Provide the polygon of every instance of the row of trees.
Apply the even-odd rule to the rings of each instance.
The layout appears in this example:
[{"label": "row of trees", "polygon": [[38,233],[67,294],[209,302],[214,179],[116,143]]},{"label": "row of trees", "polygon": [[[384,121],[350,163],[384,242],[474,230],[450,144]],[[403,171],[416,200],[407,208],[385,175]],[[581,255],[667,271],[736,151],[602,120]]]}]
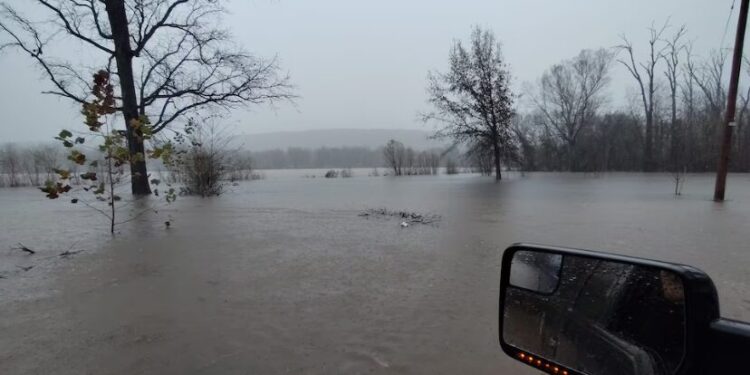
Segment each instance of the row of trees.
[{"label": "row of trees", "polygon": [[[156,160],[149,160],[150,177],[170,182],[179,182],[183,186],[182,193],[187,194],[212,195],[221,191],[221,185],[226,182],[257,179],[262,177],[255,169],[251,153],[233,148],[221,137],[211,131],[212,127],[205,127],[185,138],[190,140],[176,144],[173,152],[174,160],[168,165]],[[60,170],[69,171],[69,183],[75,186],[85,183],[80,176],[89,172],[102,176],[107,175],[107,155],[95,148],[87,148],[87,158],[94,166],[82,166],[69,159],[65,148],[57,144],[33,144],[23,145],[8,143],[0,145],[0,187],[42,187],[48,182],[58,183]],[[121,176],[121,180],[129,180]]]},{"label": "row of trees", "polygon": [[59,147],[44,144],[22,147],[12,144],[4,144],[0,150],[0,187],[5,186],[15,187],[24,186],[40,186],[47,180],[53,179],[55,174],[54,170],[63,162],[62,153]]},{"label": "row of trees", "polygon": [[[149,161],[149,167],[152,171],[151,176],[165,181],[180,183],[185,194],[213,195],[221,192],[223,182],[255,179],[259,178],[258,169],[331,168],[341,169],[356,168],[376,168],[385,167],[392,170],[394,175],[436,175],[441,167],[448,167],[457,172],[459,168],[490,174],[493,170],[487,158],[480,158],[472,154],[464,155],[456,149],[446,149],[416,150],[393,139],[382,147],[374,149],[363,147],[345,147],[335,148],[323,147],[315,149],[294,148],[260,151],[243,150],[232,146],[231,136],[215,125],[189,125],[185,134],[177,138],[173,146],[171,163],[167,166],[158,161]],[[58,182],[57,170],[64,169],[71,171],[71,184],[80,185],[80,176],[85,169],[67,158],[66,149],[57,144],[18,145],[9,143],[0,146],[0,186],[43,186],[46,181]],[[90,148],[88,158],[97,161],[97,175],[105,175],[105,155]]]},{"label": "row of trees", "polygon": [[[623,36],[623,44],[615,50],[584,51],[576,57],[553,66],[544,74],[531,94],[534,109],[525,116],[518,115],[514,123],[520,142],[525,145],[524,169],[590,171],[595,170],[690,171],[701,172],[714,170],[717,166],[719,137],[727,96],[725,81],[728,68],[727,51],[713,51],[707,58],[696,57],[686,39],[687,29],[664,26],[660,29],[650,28],[650,38],[645,42],[647,59],[639,62],[632,42]],[[748,130],[748,104],[750,100],[750,84],[746,86],[738,101],[737,125],[730,168],[735,171],[750,171],[750,134]],[[633,79],[637,92],[629,109],[604,110],[609,99],[605,92],[608,82],[608,74],[613,64],[625,67]],[[746,78],[750,78],[750,65],[745,65]]]},{"label": "row of trees", "polygon": [[254,167],[261,169],[281,169],[294,168],[301,169],[324,168],[366,168],[383,166],[382,152],[378,149],[373,149],[365,147],[322,147],[314,149],[295,147],[284,149],[278,149],[259,151],[248,151],[243,153],[253,160]]},{"label": "row of trees", "polygon": [[[489,30],[474,29],[468,48],[459,41],[454,44],[449,54],[450,70],[446,73],[430,73],[428,88],[433,111],[423,115],[424,120],[440,124],[435,136],[451,138],[457,143],[468,145],[468,154],[474,165],[485,173],[491,164],[497,178],[501,177],[500,165],[528,170],[599,171],[640,171],[701,172],[715,169],[718,156],[718,138],[727,97],[725,80],[729,62],[727,51],[718,50],[703,58],[694,55],[686,27],[651,27],[648,39],[640,45],[623,36],[621,44],[614,48],[581,51],[577,56],[553,65],[533,84],[525,85],[521,95],[513,95],[508,88],[509,72],[493,35]],[[738,113],[730,167],[734,171],[750,171],[750,107],[750,85],[746,85],[738,101]],[[627,70],[636,89],[627,106],[615,108],[608,92],[611,71],[617,67]],[[514,107],[514,98],[523,97],[524,110]],[[750,61],[745,59],[745,77],[750,81]]]},{"label": "row of trees", "polygon": [[416,150],[396,140],[391,140],[385,145],[376,149],[365,147],[322,147],[314,149],[293,147],[284,150],[279,149],[260,151],[248,151],[240,153],[251,159],[254,167],[260,169],[279,169],[296,168],[300,169],[329,168],[368,168],[387,167],[393,170],[395,175],[413,175],[436,174],[444,158],[454,158],[463,165],[467,163],[457,151],[448,152],[449,156],[444,156],[447,151],[438,149],[422,150]]},{"label": "row of trees", "polygon": [[434,150],[424,151],[418,152],[409,147],[404,146],[404,144],[395,140],[390,140],[382,150],[383,157],[387,166],[392,169],[395,176],[410,175],[434,175],[438,174],[441,162],[441,154]]}]

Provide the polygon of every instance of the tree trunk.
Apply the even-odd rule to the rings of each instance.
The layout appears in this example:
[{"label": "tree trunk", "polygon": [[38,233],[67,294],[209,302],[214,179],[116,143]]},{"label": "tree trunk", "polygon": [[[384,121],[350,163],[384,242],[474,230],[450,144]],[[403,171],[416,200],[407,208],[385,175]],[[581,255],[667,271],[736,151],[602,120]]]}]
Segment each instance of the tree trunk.
[{"label": "tree trunk", "polygon": [[125,122],[128,146],[131,157],[139,155],[138,160],[130,163],[131,175],[131,189],[133,195],[146,195],[151,194],[145,160],[145,149],[141,132],[132,128],[131,121],[139,119],[138,102],[135,88],[132,63],[133,53],[130,44],[129,28],[124,0],[106,0],[106,7],[115,49],[115,58],[119,79],[122,101],[122,111]]},{"label": "tree trunk", "polygon": [[653,117],[649,110],[646,114],[645,144],[644,151],[644,165],[643,167],[644,171],[649,172],[653,171]]},{"label": "tree trunk", "polygon": [[568,164],[567,168],[569,172],[573,172],[576,171],[575,158],[575,147],[574,142],[570,141],[569,141],[567,146],[568,160]]},{"label": "tree trunk", "polygon": [[501,152],[499,142],[496,136],[493,140],[494,165],[496,178],[496,182],[502,179],[501,168]]},{"label": "tree trunk", "polygon": [[678,131],[677,116],[676,91],[675,93],[674,89],[671,93],[671,137],[670,158],[670,162],[673,172],[679,172],[680,166],[679,166],[681,155],[678,149],[680,142]]}]

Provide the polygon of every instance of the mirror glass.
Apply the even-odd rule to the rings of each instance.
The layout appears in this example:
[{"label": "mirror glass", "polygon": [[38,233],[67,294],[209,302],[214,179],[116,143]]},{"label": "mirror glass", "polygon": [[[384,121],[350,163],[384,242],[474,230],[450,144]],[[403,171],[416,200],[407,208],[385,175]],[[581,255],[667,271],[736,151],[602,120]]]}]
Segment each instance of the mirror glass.
[{"label": "mirror glass", "polygon": [[562,255],[542,252],[522,251],[517,251],[513,257],[510,278],[510,284],[517,287],[545,294],[551,293],[555,291],[559,283],[559,275],[562,262]]},{"label": "mirror glass", "polygon": [[684,290],[681,278],[671,271],[654,267],[586,257],[539,252],[532,250],[515,252],[511,263],[510,282],[504,303],[503,340],[514,347],[589,375],[609,374],[636,375],[671,375],[677,372],[685,354],[685,325]]}]

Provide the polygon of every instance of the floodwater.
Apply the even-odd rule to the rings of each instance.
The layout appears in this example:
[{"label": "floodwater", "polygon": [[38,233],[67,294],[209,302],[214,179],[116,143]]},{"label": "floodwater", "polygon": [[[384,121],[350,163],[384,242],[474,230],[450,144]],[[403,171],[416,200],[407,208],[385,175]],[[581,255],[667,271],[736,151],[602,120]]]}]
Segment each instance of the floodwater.
[{"label": "floodwater", "polygon": [[[681,197],[672,196],[673,183],[668,175],[619,174],[593,175],[544,174],[514,175],[500,183],[475,175],[405,177],[368,177],[366,169],[344,179],[305,178],[311,171],[266,172],[267,179],[228,187],[225,195],[211,199],[180,197],[176,203],[118,227],[119,234],[111,240],[105,222],[90,209],[61,200],[49,201],[33,189],[0,189],[0,374],[353,374],[364,373],[391,374],[423,373],[438,374],[534,374],[533,370],[506,357],[498,346],[497,326],[500,256],[508,245],[521,241],[595,249],[694,265],[712,275],[719,292],[723,316],[750,321],[750,247],[750,176],[730,175],[727,203],[711,202],[712,175],[689,175]],[[399,219],[357,216],[370,207],[442,215],[439,224],[401,227]],[[133,208],[162,204],[152,196],[129,206]],[[11,248],[20,242],[38,252],[32,256]],[[85,251],[66,258],[57,255],[68,249]]]}]

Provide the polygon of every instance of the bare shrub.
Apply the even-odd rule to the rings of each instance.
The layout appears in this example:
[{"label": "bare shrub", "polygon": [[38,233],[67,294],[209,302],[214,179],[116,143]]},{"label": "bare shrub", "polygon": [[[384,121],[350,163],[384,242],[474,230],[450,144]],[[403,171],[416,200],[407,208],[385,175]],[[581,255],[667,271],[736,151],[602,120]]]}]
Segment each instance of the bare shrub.
[{"label": "bare shrub", "polygon": [[228,165],[230,164],[230,153],[228,149],[230,138],[225,135],[223,129],[212,123],[202,126],[198,126],[191,120],[185,128],[186,138],[178,140],[187,145],[181,150],[182,156],[177,164],[183,186],[180,193],[187,195],[199,195],[203,197],[220,195],[223,190]]},{"label": "bare shrub", "polygon": [[454,175],[459,173],[458,167],[457,163],[453,160],[449,158],[446,162],[446,174],[450,175]]},{"label": "bare shrub", "polygon": [[686,178],[686,168],[681,169],[683,170],[677,170],[672,172],[672,177],[675,184],[674,191],[674,195],[678,196],[681,195],[682,189],[684,185]]},{"label": "bare shrub", "polygon": [[223,189],[223,185],[221,181],[225,173],[221,158],[218,154],[209,149],[201,147],[193,147],[187,154],[183,168],[185,177],[185,184],[182,190],[184,194],[195,195],[200,195],[204,197],[215,195],[219,195]]}]

